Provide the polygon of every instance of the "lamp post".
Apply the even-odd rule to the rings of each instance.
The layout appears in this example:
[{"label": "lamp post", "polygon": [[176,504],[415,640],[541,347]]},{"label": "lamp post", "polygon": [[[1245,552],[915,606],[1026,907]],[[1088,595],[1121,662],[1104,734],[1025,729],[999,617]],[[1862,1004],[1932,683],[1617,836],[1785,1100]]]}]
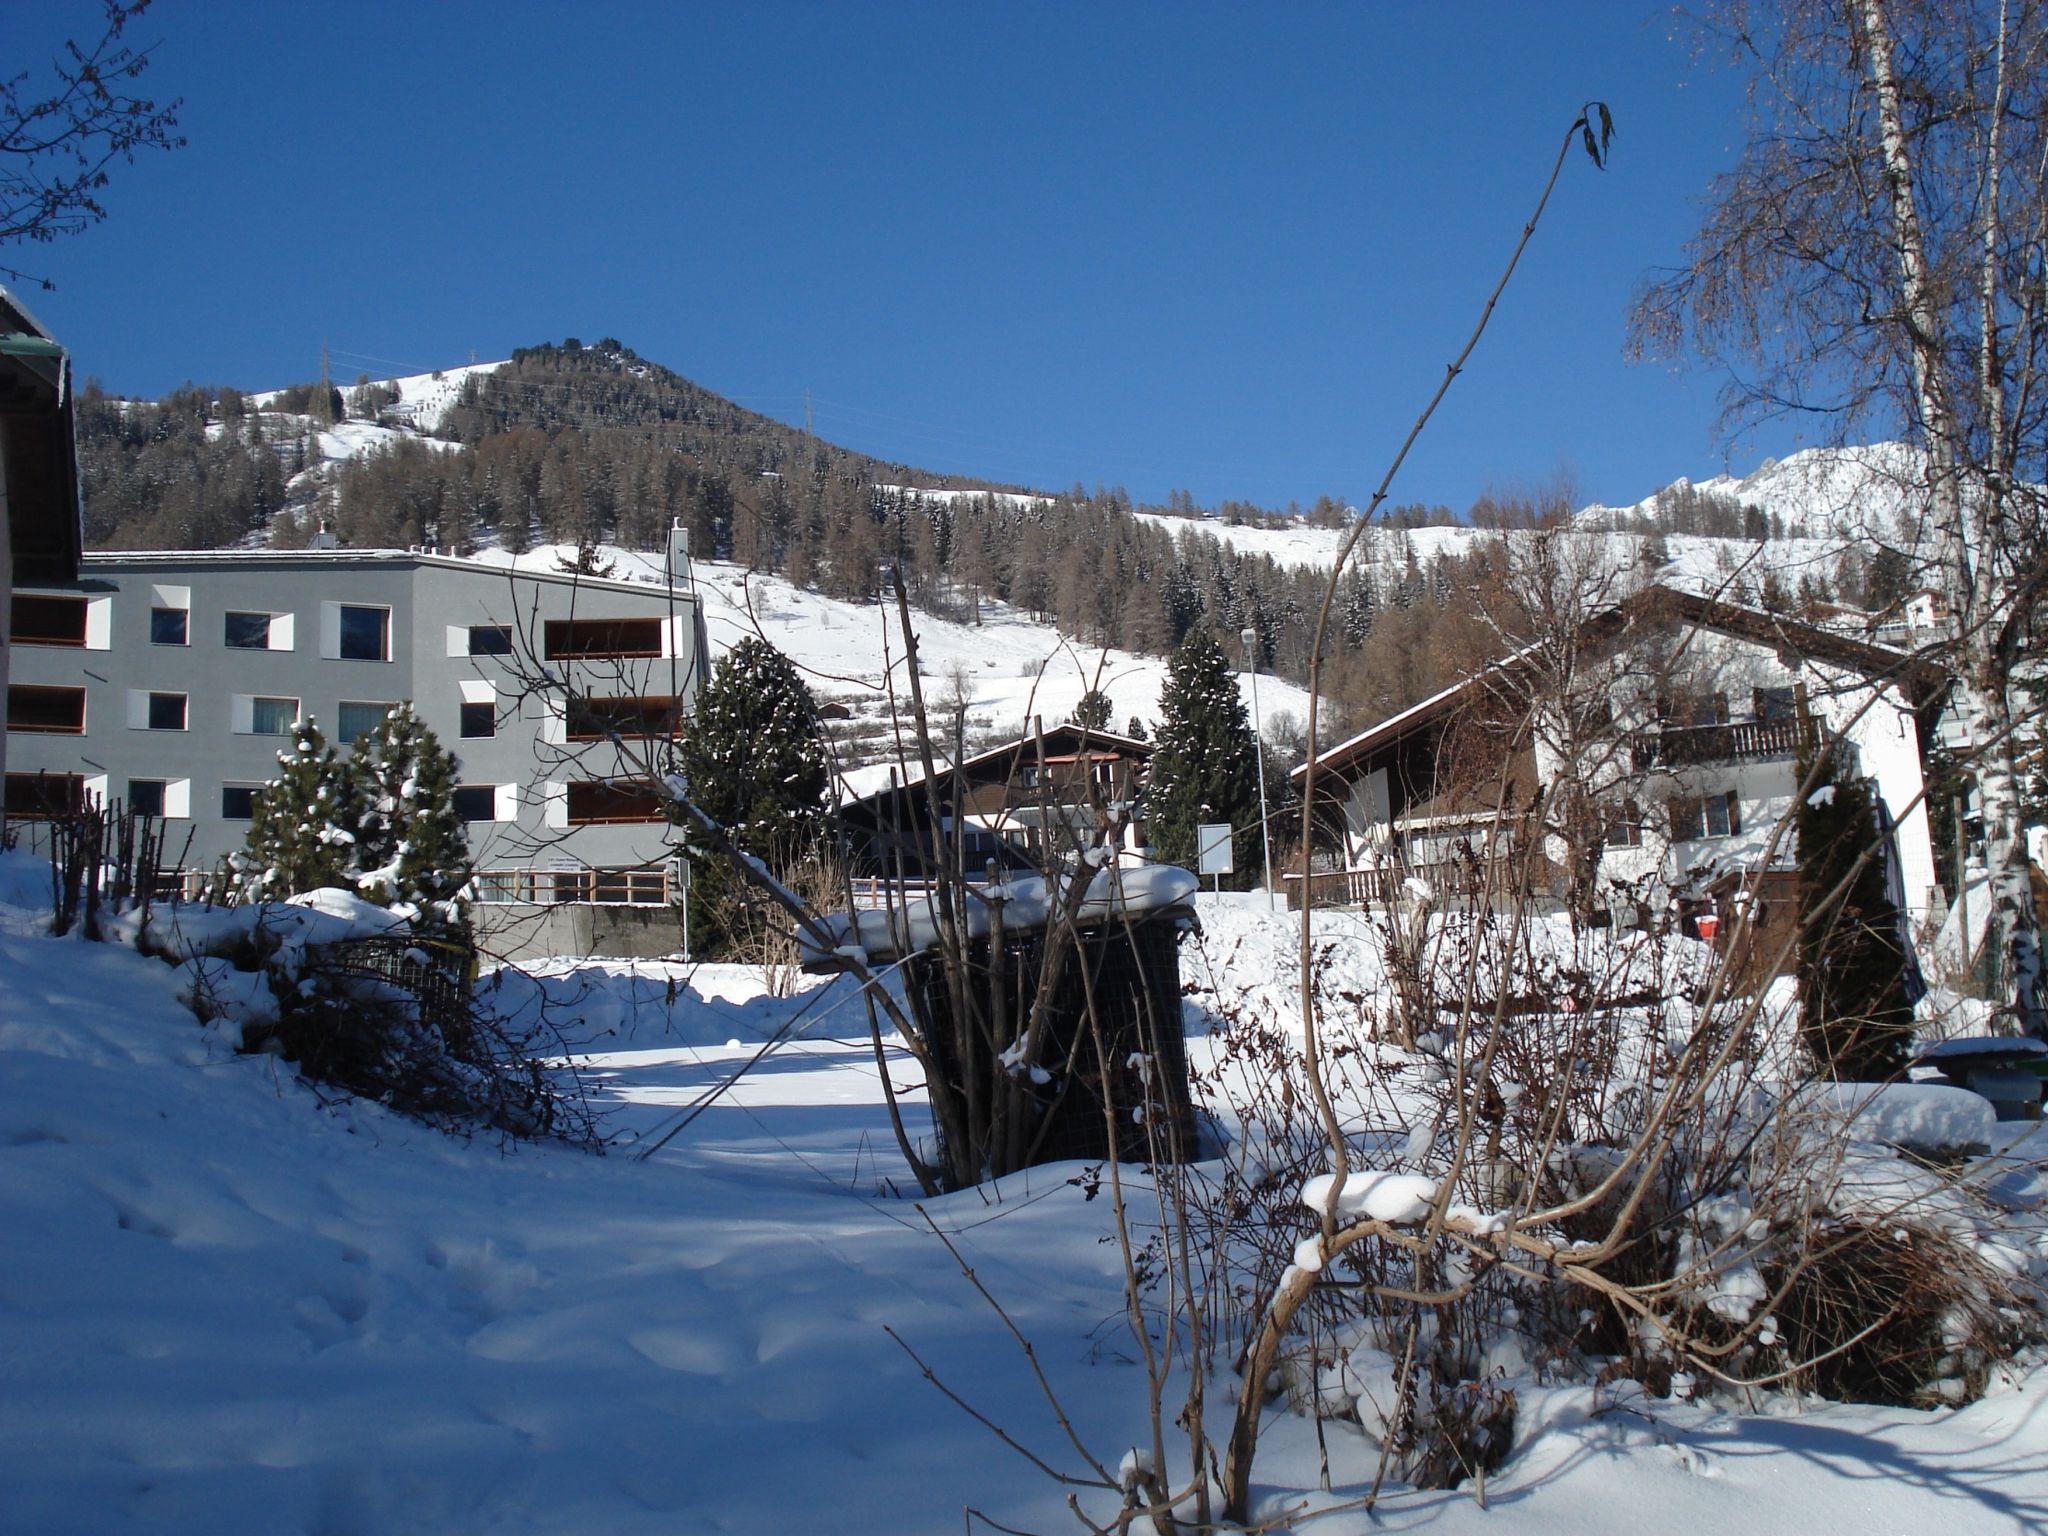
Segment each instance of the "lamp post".
[{"label": "lamp post", "polygon": [[1266,889],[1271,907],[1274,889],[1262,740],[1257,691],[1257,633],[1253,627],[1247,626],[1240,633],[1251,678],[1252,707],[1259,801],[1259,818]]}]

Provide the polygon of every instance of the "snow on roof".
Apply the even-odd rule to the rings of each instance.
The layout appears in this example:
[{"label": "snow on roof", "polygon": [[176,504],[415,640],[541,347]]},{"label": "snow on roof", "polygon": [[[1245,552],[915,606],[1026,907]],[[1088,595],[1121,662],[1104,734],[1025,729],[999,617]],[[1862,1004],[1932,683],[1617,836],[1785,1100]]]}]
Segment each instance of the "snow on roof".
[{"label": "snow on roof", "polygon": [[[837,915],[824,919],[822,936],[799,931],[805,966],[829,968],[831,956],[856,949],[870,961],[889,961],[937,946],[940,934],[940,912],[934,895],[895,908]],[[1181,866],[1153,864],[1123,856],[1094,875],[1074,920],[1083,927],[1142,914],[1183,903],[1199,888],[1199,878]],[[970,937],[986,936],[991,926],[991,903],[1001,900],[1006,931],[1043,928],[1063,894],[1044,876],[1022,875],[992,885],[967,888],[966,924]]]}]

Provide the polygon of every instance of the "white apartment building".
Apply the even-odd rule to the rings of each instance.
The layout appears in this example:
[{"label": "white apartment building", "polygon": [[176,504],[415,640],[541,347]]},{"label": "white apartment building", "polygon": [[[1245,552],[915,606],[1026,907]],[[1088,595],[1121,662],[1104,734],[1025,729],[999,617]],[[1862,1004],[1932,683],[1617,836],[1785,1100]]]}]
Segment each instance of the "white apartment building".
[{"label": "white apartment building", "polygon": [[[295,720],[310,718],[342,749],[406,700],[461,761],[458,797],[479,879],[487,930],[559,905],[642,907],[645,936],[624,941],[633,950],[676,948],[666,913],[672,833],[647,776],[701,681],[707,647],[683,531],[672,533],[666,585],[517,569],[418,551],[168,551],[86,555],[76,582],[14,589],[10,633],[4,820],[33,843],[37,821],[89,795],[164,819],[166,864],[198,875],[243,846],[255,793],[272,777]],[[600,941],[601,918],[564,931],[558,912],[541,943],[584,948]]]}]

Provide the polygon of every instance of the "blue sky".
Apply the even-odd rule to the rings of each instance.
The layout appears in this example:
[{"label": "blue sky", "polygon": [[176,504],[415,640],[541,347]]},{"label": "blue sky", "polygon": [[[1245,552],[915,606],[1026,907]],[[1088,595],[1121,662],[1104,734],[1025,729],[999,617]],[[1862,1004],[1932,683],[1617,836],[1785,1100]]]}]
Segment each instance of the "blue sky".
[{"label": "blue sky", "polygon": [[[1486,339],[1393,494],[1463,509],[1479,492],[1572,477],[1582,499],[1634,500],[1682,473],[1701,477],[1801,446],[1788,428],[1723,445],[1714,436],[1717,376],[1625,362],[1624,311],[1643,274],[1676,259],[1708,180],[1740,141],[1740,82],[1695,67],[1660,6],[1627,3],[1286,6],[1179,4],[276,4],[159,0],[140,30],[159,44],[147,87],[182,97],[187,148],[119,169],[95,231],[8,258],[59,285],[26,298],[90,373],[115,392],[155,395],[186,380],[258,389],[315,377],[324,339],[341,382],[504,356],[521,344],[605,335],[757,410],[799,421],[808,389],[819,434],[881,456],[1044,487],[1123,485],[1138,498],[1363,499],[1469,330],[1581,101],[1608,100],[1619,132],[1606,173],[1575,157]],[[34,58],[92,22],[87,0],[50,0],[9,23]]]}]

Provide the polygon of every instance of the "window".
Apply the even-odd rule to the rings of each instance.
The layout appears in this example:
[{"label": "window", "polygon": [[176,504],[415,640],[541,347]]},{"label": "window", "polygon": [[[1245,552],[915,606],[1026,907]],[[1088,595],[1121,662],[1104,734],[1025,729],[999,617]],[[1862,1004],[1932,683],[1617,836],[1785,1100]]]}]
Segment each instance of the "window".
[{"label": "window", "polygon": [[1605,845],[1609,847],[1640,847],[1642,840],[1642,827],[1639,807],[1635,801],[1630,800],[1625,802],[1619,814],[1608,824],[1604,836]]},{"label": "window", "polygon": [[153,607],[151,611],[150,641],[156,645],[183,646],[189,645],[189,610],[181,608]]},{"label": "window", "polygon": [[569,701],[566,713],[566,734],[569,740],[585,741],[606,739],[615,731],[626,738],[658,738],[672,734],[676,723],[676,706],[672,696],[645,697],[575,698]]},{"label": "window", "polygon": [[229,784],[222,787],[222,819],[233,821],[247,821],[253,819],[255,797],[259,790],[259,786]]},{"label": "window", "polygon": [[6,729],[10,732],[81,735],[85,734],[86,694],[82,687],[18,685],[8,686],[6,700]]},{"label": "window", "polygon": [[18,594],[14,596],[9,632],[10,643],[19,644],[84,648],[87,644],[87,601],[84,597]]},{"label": "window", "polygon": [[1730,718],[1727,695],[1719,691],[1712,693],[1692,693],[1679,696],[1663,696],[1657,701],[1660,719],[1666,728],[1698,727],[1727,724]]},{"label": "window", "polygon": [[548,620],[544,630],[544,651],[546,658],[656,658],[662,656],[662,621],[658,618],[608,618],[585,620]]},{"label": "window", "polygon": [[131,816],[161,818],[165,815],[165,804],[167,781],[148,779],[132,779],[128,781],[126,800],[128,812]]},{"label": "window", "polygon": [[660,796],[651,786],[642,783],[626,782],[599,782],[568,783],[566,791],[566,806],[568,825],[639,823],[659,823],[667,820]]},{"label": "window", "polygon": [[150,692],[147,701],[147,728],[152,730],[183,731],[188,728],[188,700],[186,694],[169,692]]},{"label": "window", "polygon": [[231,611],[225,614],[224,642],[227,647],[241,649],[271,649],[271,614],[262,612]]},{"label": "window", "polygon": [[1739,802],[1734,792],[1721,792],[1698,797],[1683,797],[1673,800],[1670,805],[1672,841],[1680,841],[1736,835],[1740,832]]},{"label": "window", "polygon": [[458,816],[465,822],[481,822],[497,820],[497,785],[465,785],[455,788],[453,795],[453,805]]},{"label": "window", "polygon": [[1757,720],[1767,722],[1793,719],[1796,712],[1796,691],[1790,687],[1759,687],[1754,690],[1754,715]]},{"label": "window", "polygon": [[352,742],[373,734],[394,706],[387,702],[341,701],[337,707],[337,741]]},{"label": "window", "polygon": [[390,657],[390,612],[389,608],[346,605],[339,605],[338,656],[342,659],[373,661],[388,661]]},{"label": "window", "polygon": [[75,814],[82,808],[84,801],[84,781],[81,775],[32,772],[8,772],[4,781],[4,814],[8,820],[48,819]]},{"label": "window", "polygon": [[465,702],[460,705],[459,736],[466,739],[489,738],[495,736],[495,705],[491,703]]},{"label": "window", "polygon": [[468,654],[472,656],[495,656],[513,654],[512,627],[500,625],[473,625],[468,627]]},{"label": "window", "polygon": [[250,732],[254,734],[280,736],[289,735],[299,715],[299,700],[294,698],[258,697],[252,699]]}]

